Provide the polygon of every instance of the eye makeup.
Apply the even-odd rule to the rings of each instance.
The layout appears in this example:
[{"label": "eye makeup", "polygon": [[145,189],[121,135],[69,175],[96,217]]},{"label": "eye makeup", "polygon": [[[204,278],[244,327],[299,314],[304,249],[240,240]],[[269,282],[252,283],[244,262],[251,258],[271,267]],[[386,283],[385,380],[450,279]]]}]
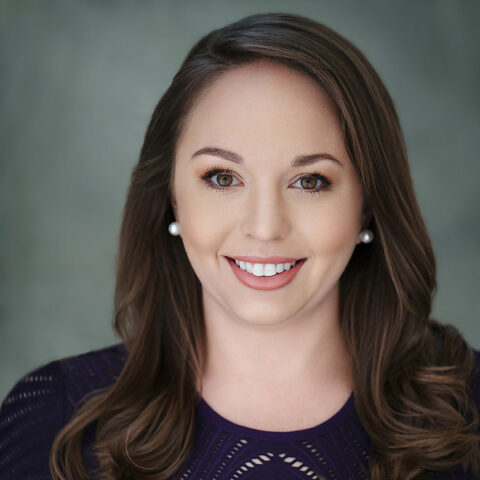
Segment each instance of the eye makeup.
[{"label": "eye makeup", "polygon": [[[215,190],[224,192],[230,188],[230,186],[220,186],[212,181],[213,177],[220,174],[227,174],[235,177],[235,173],[231,169],[218,166],[213,166],[201,175],[201,179],[205,182],[207,186]],[[320,193],[329,190],[333,183],[324,175],[321,172],[315,171],[301,176],[293,183],[296,183],[304,178],[314,178],[316,182],[319,181],[322,183],[315,188],[311,189],[300,189],[310,194]]]}]

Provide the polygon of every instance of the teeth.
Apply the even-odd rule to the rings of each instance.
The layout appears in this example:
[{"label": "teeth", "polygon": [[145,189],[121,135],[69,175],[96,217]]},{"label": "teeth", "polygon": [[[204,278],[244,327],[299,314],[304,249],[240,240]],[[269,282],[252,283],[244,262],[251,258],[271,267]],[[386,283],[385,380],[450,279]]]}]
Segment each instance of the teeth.
[{"label": "teeth", "polygon": [[273,276],[286,270],[287,271],[298,262],[294,261],[289,263],[273,264],[253,263],[235,260],[235,262],[241,269],[251,273],[256,276]]}]

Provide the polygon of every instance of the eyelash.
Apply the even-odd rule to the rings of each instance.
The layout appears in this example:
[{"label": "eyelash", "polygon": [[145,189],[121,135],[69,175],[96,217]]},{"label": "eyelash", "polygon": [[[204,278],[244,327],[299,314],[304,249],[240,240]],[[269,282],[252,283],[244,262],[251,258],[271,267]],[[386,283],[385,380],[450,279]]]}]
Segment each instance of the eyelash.
[{"label": "eyelash", "polygon": [[[227,168],[223,168],[219,166],[214,166],[203,174],[201,178],[207,185],[209,187],[215,190],[219,191],[223,191],[227,190],[232,187],[222,187],[212,183],[211,178],[215,175],[222,173],[234,176],[235,175],[233,171]],[[314,189],[302,189],[307,193],[311,194],[320,193],[330,189],[332,182],[326,177],[319,172],[312,172],[305,175],[300,176],[295,182],[295,183],[303,178],[308,177],[313,177],[322,181],[324,186],[317,187]]]}]

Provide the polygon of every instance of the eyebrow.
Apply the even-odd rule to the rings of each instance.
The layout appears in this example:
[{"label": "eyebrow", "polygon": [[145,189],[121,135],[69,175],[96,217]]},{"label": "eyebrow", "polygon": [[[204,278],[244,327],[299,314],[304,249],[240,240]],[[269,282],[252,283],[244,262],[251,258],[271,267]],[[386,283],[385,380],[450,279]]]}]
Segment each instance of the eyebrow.
[{"label": "eyebrow", "polygon": [[[193,160],[197,156],[205,154],[210,155],[217,156],[241,165],[244,161],[243,159],[239,154],[217,147],[204,147],[194,153],[191,158]],[[312,164],[319,160],[330,160],[338,164],[343,168],[343,164],[338,159],[327,153],[317,153],[313,154],[296,156],[291,162],[292,167],[300,167]]]}]

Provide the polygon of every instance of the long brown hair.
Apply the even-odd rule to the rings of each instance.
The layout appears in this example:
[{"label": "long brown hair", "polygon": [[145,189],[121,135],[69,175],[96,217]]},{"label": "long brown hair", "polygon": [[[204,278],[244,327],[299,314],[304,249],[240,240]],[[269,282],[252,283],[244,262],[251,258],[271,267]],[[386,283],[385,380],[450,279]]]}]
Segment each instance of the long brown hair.
[{"label": "long brown hair", "polygon": [[371,244],[358,244],[340,280],[340,317],[342,332],[353,359],[355,408],[371,441],[369,465],[370,479],[429,479],[431,472],[461,465],[480,474],[480,453],[477,431],[479,420],[469,383],[474,365],[474,352],[455,327],[430,319],[432,297],[436,287],[435,261],[430,241],[414,193],[403,136],[392,99],[373,67],[356,47],[328,27],[301,16],[283,13],[252,15],[205,35],[194,45],[153,112],[137,164],[134,168],[123,214],[117,261],[114,326],[127,348],[128,358],[120,376],[112,386],[92,393],[56,437],[50,454],[50,468],[55,480],[81,478],[85,473],[81,452],[81,435],[87,425],[97,420],[95,452],[103,479],[166,479],[173,475],[187,458],[193,443],[197,379],[201,376],[205,358],[205,332],[200,285],[178,237],[169,234],[168,226],[175,218],[171,200],[171,190],[176,144],[188,113],[203,90],[225,71],[264,58],[309,74],[329,94],[337,108],[348,154],[357,172],[372,215],[370,226],[376,237]]}]

